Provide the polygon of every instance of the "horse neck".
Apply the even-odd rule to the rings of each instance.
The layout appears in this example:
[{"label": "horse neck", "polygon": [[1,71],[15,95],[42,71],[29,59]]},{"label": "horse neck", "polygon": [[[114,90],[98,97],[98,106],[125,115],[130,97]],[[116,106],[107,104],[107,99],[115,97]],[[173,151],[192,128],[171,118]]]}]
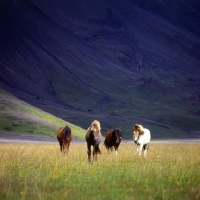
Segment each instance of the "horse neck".
[{"label": "horse neck", "polygon": [[96,130],[93,131],[94,135],[100,135],[102,133],[96,129]]},{"label": "horse neck", "polygon": [[145,132],[143,127],[141,127],[139,131],[139,136],[144,134],[144,132]]}]

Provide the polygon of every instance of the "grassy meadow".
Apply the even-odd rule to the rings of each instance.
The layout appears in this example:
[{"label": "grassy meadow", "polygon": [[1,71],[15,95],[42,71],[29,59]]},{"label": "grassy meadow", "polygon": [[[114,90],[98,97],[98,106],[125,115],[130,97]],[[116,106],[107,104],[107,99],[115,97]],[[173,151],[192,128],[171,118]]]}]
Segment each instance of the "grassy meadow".
[{"label": "grassy meadow", "polygon": [[103,153],[98,156],[98,161],[90,163],[87,160],[87,154],[86,143],[72,143],[68,155],[60,152],[58,144],[2,144],[0,147],[0,198],[5,200],[9,199],[40,199],[45,200],[66,199],[101,199],[128,199],[137,200],[141,199],[184,200],[196,200],[200,199],[200,155],[199,157],[200,148],[200,144],[151,144],[146,158],[137,156],[134,144],[121,143],[117,157],[114,152],[109,153],[101,143],[100,147]]}]

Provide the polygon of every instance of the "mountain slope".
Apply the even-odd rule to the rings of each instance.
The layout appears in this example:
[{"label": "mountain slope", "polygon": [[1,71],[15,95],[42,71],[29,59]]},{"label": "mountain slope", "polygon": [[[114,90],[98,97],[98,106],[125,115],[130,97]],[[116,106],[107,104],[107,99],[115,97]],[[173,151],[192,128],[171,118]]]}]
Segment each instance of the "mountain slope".
[{"label": "mountain slope", "polygon": [[30,134],[35,136],[37,135],[50,136],[56,138],[56,133],[59,127],[62,127],[66,125],[70,126],[71,129],[73,134],[73,138],[78,138],[83,139],[85,134],[85,130],[78,127],[54,116],[28,104],[23,101],[0,89],[0,125],[0,131],[10,133],[17,133]]},{"label": "mountain slope", "polygon": [[[177,22],[183,17],[169,14],[176,12],[168,4],[162,1],[155,1],[150,5],[143,1],[111,1],[102,0],[97,2],[89,1],[68,1],[60,0],[55,2],[51,0],[47,2],[36,0],[3,0],[0,4],[0,38],[1,42],[0,51],[0,86],[24,100],[81,127],[86,129],[94,118],[101,121],[103,135],[107,129],[118,127],[123,130],[125,138],[131,138],[131,128],[134,123],[140,123],[152,130],[153,137],[195,137],[192,131],[199,131],[200,95],[200,73],[199,69],[200,57],[200,41],[198,29],[199,16],[190,18],[190,23],[183,23],[177,26]],[[181,16],[187,6],[183,1],[175,1],[182,6],[178,12]],[[198,1],[192,1],[192,7],[198,10],[199,6]]]}]

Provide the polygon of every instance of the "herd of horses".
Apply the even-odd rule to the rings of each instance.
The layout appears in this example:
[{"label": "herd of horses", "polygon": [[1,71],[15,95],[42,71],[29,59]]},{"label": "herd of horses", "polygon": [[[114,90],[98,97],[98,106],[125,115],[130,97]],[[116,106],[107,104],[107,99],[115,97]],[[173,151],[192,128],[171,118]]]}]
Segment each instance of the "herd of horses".
[{"label": "herd of horses", "polygon": [[[87,143],[87,147],[88,161],[91,161],[91,155],[93,155],[93,160],[96,161],[97,159],[97,154],[101,154],[101,152],[99,146],[102,137],[101,130],[100,122],[98,120],[94,120],[88,128],[86,132],[85,139]],[[139,124],[135,124],[132,129],[133,137],[133,139],[136,145],[136,148],[138,155],[141,155],[142,151],[144,151],[144,156],[146,155],[151,137],[150,131]],[[118,155],[118,148],[121,142],[122,138],[122,132],[119,128],[115,128],[117,129],[107,131],[105,137],[104,144],[109,153],[109,151],[111,151],[115,150],[116,155]],[[59,143],[60,147],[60,151],[68,153],[71,140],[72,140],[72,132],[69,126],[65,126],[58,129],[57,134],[57,139]],[[93,145],[93,151],[90,150]]]}]

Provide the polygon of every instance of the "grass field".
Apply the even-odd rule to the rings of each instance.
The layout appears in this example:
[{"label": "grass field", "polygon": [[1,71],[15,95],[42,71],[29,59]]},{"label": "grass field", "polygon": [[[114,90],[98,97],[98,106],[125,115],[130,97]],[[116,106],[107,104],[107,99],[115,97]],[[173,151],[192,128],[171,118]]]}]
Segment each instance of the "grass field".
[{"label": "grass field", "polygon": [[67,199],[107,199],[128,199],[137,200],[141,199],[184,200],[196,200],[200,199],[200,155],[199,157],[200,148],[200,144],[151,144],[149,151],[146,158],[136,156],[134,144],[120,144],[118,157],[114,152],[108,154],[104,146],[100,145],[102,152],[98,157],[98,161],[93,163],[88,163],[87,156],[86,144],[77,144],[73,143],[70,147],[69,155],[64,154],[59,151],[59,146],[55,144],[30,145],[8,144],[2,144],[0,147],[0,198],[5,200],[9,199],[40,199],[44,200]]}]

